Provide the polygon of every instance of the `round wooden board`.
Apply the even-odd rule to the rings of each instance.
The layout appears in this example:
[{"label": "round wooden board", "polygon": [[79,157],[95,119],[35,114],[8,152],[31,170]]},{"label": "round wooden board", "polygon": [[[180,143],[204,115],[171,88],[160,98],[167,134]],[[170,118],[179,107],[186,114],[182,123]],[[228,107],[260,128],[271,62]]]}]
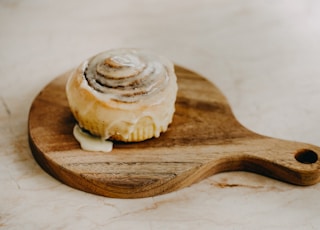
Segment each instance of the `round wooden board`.
[{"label": "round wooden board", "polygon": [[226,99],[214,85],[196,73],[175,65],[179,89],[176,104],[176,110],[173,121],[167,132],[163,133],[160,137],[137,143],[114,143],[114,149],[108,153],[83,151],[73,136],[72,132],[75,121],[69,109],[65,93],[65,86],[69,73],[64,74],[58,77],[46,86],[35,99],[30,109],[28,126],[30,147],[36,160],[45,171],[62,182],[72,187],[91,193],[110,197],[125,198],[135,198],[153,196],[177,190],[219,172],[235,170],[246,170],[300,185],[309,185],[319,182],[320,164],[318,159],[319,147],[307,144],[280,140],[256,134],[243,127],[234,117]]}]

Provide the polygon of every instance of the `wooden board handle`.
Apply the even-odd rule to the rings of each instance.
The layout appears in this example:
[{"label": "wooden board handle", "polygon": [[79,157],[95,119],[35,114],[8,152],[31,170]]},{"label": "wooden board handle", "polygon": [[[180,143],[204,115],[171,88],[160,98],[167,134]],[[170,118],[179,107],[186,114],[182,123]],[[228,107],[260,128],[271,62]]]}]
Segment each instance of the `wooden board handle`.
[{"label": "wooden board handle", "polygon": [[259,135],[255,138],[253,138],[226,146],[222,149],[212,147],[213,150],[218,149],[212,153],[218,156],[212,160],[209,167],[211,168],[213,174],[220,172],[242,170],[256,173],[298,185],[311,185],[320,181],[320,163],[318,159],[318,153],[320,153],[320,148],[312,145],[296,142],[287,141],[273,138],[265,137]]}]

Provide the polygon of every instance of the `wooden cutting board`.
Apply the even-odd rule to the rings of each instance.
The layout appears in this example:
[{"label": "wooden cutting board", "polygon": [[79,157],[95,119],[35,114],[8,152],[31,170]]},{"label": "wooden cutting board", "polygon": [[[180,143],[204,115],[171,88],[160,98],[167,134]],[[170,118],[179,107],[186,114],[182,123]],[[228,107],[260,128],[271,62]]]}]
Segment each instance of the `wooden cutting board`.
[{"label": "wooden cutting board", "polygon": [[72,132],[75,121],[69,109],[65,93],[65,85],[68,77],[68,73],[58,77],[46,86],[35,99],[29,112],[29,141],[35,159],[44,170],[57,179],[70,186],[91,193],[109,197],[124,198],[136,198],[153,196],[177,190],[190,185],[219,172],[238,170],[250,171],[298,185],[310,185],[318,183],[320,174],[319,147],[307,144],[287,141],[266,137],[252,132],[241,125],[234,116],[225,97],[214,85],[198,74],[181,67],[175,66],[179,89],[176,104],[176,110],[173,121],[167,132],[157,138],[138,143],[115,143],[113,151],[108,153],[83,151],[73,136]]}]

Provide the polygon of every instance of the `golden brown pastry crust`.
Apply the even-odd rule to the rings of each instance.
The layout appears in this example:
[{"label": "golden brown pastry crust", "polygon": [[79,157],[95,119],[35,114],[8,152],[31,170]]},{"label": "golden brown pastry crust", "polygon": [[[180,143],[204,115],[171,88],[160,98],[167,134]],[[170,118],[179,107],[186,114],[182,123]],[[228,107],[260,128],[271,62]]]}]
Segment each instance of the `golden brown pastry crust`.
[{"label": "golden brown pastry crust", "polygon": [[[173,64],[165,58],[156,56],[145,51],[129,49],[120,49],[105,52],[97,55],[84,62],[71,74],[66,87],[67,96],[71,110],[80,127],[101,138],[129,142],[142,141],[154,137],[158,137],[161,132],[165,132],[172,120],[177,90],[176,76],[174,72]],[[96,68],[101,63],[107,65],[106,68],[112,75],[121,68],[122,57],[124,57],[125,62],[130,68],[130,58],[134,58],[133,62],[141,61],[146,66],[143,71],[138,73],[139,84],[134,83],[134,87],[129,86],[125,89],[122,87],[107,86],[101,90],[96,89],[88,83],[93,80],[88,78],[88,68],[90,67],[93,75],[97,75]],[[135,94],[140,83],[144,89],[150,90],[150,92],[140,94]],[[134,72],[135,70],[128,69],[126,65],[120,72]],[[103,76],[109,81],[113,81],[117,76]],[[98,63],[91,68],[90,63],[93,60]],[[152,76],[142,76],[151,72]],[[134,60],[136,54],[138,57],[138,61]],[[152,80],[149,86],[145,83]],[[160,77],[165,79],[157,82]],[[124,80],[121,84],[127,84]],[[155,73],[161,75],[156,77]],[[126,56],[127,52],[131,55]],[[114,95],[119,92],[119,95]],[[107,92],[100,92],[103,90]]]}]

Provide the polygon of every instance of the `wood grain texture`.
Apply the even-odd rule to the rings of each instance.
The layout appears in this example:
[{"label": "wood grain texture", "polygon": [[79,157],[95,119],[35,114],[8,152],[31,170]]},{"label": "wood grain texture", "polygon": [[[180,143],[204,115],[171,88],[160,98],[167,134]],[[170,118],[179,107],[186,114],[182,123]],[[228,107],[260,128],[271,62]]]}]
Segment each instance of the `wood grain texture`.
[{"label": "wood grain texture", "polygon": [[68,73],[58,77],[46,86],[35,99],[31,107],[29,115],[29,142],[35,159],[44,170],[57,179],[70,186],[91,193],[109,197],[124,198],[137,198],[153,196],[177,190],[190,185],[219,172],[238,170],[250,171],[298,185],[311,185],[317,183],[320,179],[319,147],[303,143],[286,141],[263,136],[252,132],[243,126],[236,120],[226,99],[220,91],[214,85],[198,74],[184,68],[175,66],[179,88],[174,119],[167,132],[157,138],[138,143],[115,143],[113,151],[109,153],[83,151],[73,136],[72,131],[75,121],[69,109],[65,93],[65,86]]}]

